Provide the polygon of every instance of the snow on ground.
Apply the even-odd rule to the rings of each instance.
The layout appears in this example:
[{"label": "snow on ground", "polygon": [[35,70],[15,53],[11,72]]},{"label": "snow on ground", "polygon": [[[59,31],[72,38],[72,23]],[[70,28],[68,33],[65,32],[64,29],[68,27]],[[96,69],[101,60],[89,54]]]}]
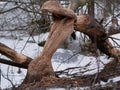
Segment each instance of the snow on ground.
[{"label": "snow on ground", "polygon": [[[111,37],[116,38],[116,39],[114,39],[120,45],[120,34],[116,34],[111,36]],[[110,39],[110,42],[112,42],[113,46],[116,46],[116,43],[115,42],[114,43],[112,39]],[[117,47],[118,49],[120,49],[120,47],[119,48]],[[118,40],[117,39],[118,39]]]},{"label": "snow on ground", "polygon": [[3,4],[7,2],[0,2],[0,4],[4,5]]},{"label": "snow on ground", "polygon": [[69,87],[63,88],[49,88],[46,90],[89,90],[89,88],[87,87],[76,87],[72,88],[68,86]]},{"label": "snow on ground", "polygon": [[[103,68],[103,64],[102,63],[106,64],[107,63],[111,60],[107,60],[105,55],[104,56],[100,56],[100,57],[93,57],[93,56],[84,56],[84,55],[76,54],[71,51],[71,50],[58,49],[54,55],[52,59],[52,64],[55,71],[60,71],[60,70],[63,70],[71,67],[81,67],[78,69],[71,70],[69,71],[69,74],[72,74],[77,72],[85,72],[85,73],[79,73],[79,75],[83,75],[83,74],[93,74],[93,73],[96,73],[98,69],[98,66],[97,63],[99,63],[100,67],[101,70]],[[13,39],[10,39],[8,38],[6,39],[6,38],[0,38],[0,42],[5,44],[5,45],[9,46],[10,48],[15,49],[17,52],[22,53],[32,58],[33,58],[38,55],[42,52],[43,47],[40,47],[36,43],[26,43],[26,41],[28,41],[29,37],[25,37],[19,40],[19,39],[14,39],[14,40]],[[18,73],[19,69],[15,67],[12,67],[12,66],[7,66],[7,65],[0,64],[0,68],[1,68],[2,74],[4,74],[4,75],[6,78],[9,78],[13,82],[14,85],[17,85],[20,84],[23,80],[25,78],[25,75],[26,75],[26,70],[22,69],[22,72],[21,73]],[[7,87],[11,87],[11,83],[3,77],[1,76],[1,88],[7,88]],[[114,35],[113,37],[120,38],[120,34],[116,34],[116,35]],[[113,81],[117,81],[117,80],[120,80],[120,78],[119,77],[114,78]],[[94,69],[92,71],[85,72],[86,70],[91,70],[91,69]],[[5,56],[1,55],[0,57],[4,58],[3,57],[6,58]],[[118,43],[120,43],[120,41],[117,41]],[[37,39],[38,37],[37,36],[35,38]],[[65,75],[61,75],[61,76],[65,76]],[[56,90],[56,89],[52,89],[52,90]],[[60,89],[60,90],[64,90],[64,89]],[[7,77],[8,75],[9,77]],[[58,88],[57,90],[59,90]],[[100,61],[98,62],[98,61]],[[8,71],[8,73],[7,72]],[[24,47],[25,47],[25,48]],[[24,48],[24,49],[23,49]]]}]

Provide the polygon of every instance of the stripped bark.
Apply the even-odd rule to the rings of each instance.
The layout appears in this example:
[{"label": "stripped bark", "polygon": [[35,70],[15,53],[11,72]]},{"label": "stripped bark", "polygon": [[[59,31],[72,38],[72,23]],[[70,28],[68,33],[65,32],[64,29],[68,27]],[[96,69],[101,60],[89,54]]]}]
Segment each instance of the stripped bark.
[{"label": "stripped bark", "polygon": [[100,80],[107,81],[108,79],[109,78],[105,76],[110,75],[111,72],[109,71],[114,71],[120,59],[120,50],[119,50],[112,46],[111,42],[109,41],[108,36],[105,32],[105,31],[93,18],[88,15],[80,15],[79,17],[78,15],[77,21],[75,25],[75,29],[79,31],[84,33],[84,34],[88,35],[92,42],[93,43],[94,43],[96,51],[98,48],[100,51],[108,56],[108,58],[112,57],[115,59],[112,59],[112,61],[105,65],[104,69],[99,73],[99,77],[97,77],[98,80],[96,81]]},{"label": "stripped bark", "polygon": [[73,11],[69,9],[63,8],[57,1],[53,0],[51,0],[47,1],[47,2],[43,4],[42,9],[43,12],[48,12],[52,13],[53,17],[53,24],[51,28],[50,33],[46,42],[43,50],[41,54],[34,59],[29,65],[27,76],[23,83],[28,83],[40,81],[45,77],[55,77],[55,74],[52,67],[51,63],[51,59],[54,53],[59,46],[72,32],[74,28],[74,22],[76,18],[76,17]]},{"label": "stripped bark", "polygon": [[96,22],[94,18],[93,18],[88,15],[82,14],[83,15],[79,15],[77,18],[77,22],[75,24],[75,28],[76,30],[81,32],[89,36],[92,41],[96,46],[96,48],[97,48],[102,52],[107,55],[107,56],[116,58],[120,57],[120,50],[117,49],[113,47],[108,38],[107,33],[106,35],[104,28],[103,30],[102,26],[98,25],[100,24]]}]

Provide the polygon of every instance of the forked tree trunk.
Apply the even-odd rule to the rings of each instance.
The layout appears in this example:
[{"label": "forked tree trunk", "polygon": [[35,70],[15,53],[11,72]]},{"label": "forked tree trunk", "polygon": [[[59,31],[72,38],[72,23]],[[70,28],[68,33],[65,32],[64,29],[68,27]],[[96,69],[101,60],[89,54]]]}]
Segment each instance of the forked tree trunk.
[{"label": "forked tree trunk", "polygon": [[53,0],[54,1],[48,1],[43,5],[42,10],[42,11],[47,12],[51,12],[53,15],[53,19],[54,21],[52,26],[51,29],[50,33],[46,42],[43,50],[41,54],[37,57],[29,64],[27,76],[24,82],[24,83],[28,83],[40,81],[42,78],[46,77],[55,76],[51,63],[51,59],[54,53],[59,46],[72,32],[74,28],[74,22],[76,17],[75,16],[73,11],[68,9],[63,8],[57,1]]}]

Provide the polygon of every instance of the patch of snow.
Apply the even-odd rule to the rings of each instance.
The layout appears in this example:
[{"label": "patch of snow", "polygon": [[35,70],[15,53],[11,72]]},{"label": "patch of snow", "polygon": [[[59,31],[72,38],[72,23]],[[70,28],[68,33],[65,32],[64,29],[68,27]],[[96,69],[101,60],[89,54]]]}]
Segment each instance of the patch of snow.
[{"label": "patch of snow", "polygon": [[7,2],[4,2],[0,1],[0,4],[5,4]]},{"label": "patch of snow", "polygon": [[113,83],[116,82],[120,81],[120,76],[114,78],[112,78],[107,81],[110,82],[112,80]]},{"label": "patch of snow", "polygon": [[[97,72],[98,70],[98,66],[97,64],[99,60],[99,65],[100,69],[99,67],[100,71],[104,66],[103,63],[106,64],[111,61],[110,59],[108,60],[105,55],[103,56],[97,57],[97,58],[93,56],[86,56],[78,54],[74,55],[74,54],[76,54],[69,50],[59,49],[58,49],[54,55],[52,59],[52,64],[55,71],[66,70],[64,69],[75,67],[80,67],[79,69],[75,69],[69,70],[68,74],[73,74],[77,72],[85,72],[83,73],[79,73],[79,75],[92,74]],[[38,55],[42,52],[43,47],[39,47],[36,43],[27,43],[26,45],[26,41],[27,41],[29,37],[22,37],[22,40],[16,39],[13,40],[13,39],[0,38],[0,42],[3,43],[11,48],[15,49],[18,53],[21,53],[26,55],[32,58],[36,57]],[[1,64],[0,65],[1,69],[4,74],[7,75],[7,71],[9,67],[9,71],[8,75],[10,79],[11,80],[12,80],[14,84],[20,84],[25,77],[26,74],[26,70],[22,69],[22,73],[20,74],[16,73],[18,72],[18,68],[10,66],[8,67],[7,65]],[[2,77],[1,80],[1,87],[4,88],[9,87],[11,86],[10,82]],[[115,82],[118,80],[120,80],[120,77],[116,78],[112,80]],[[120,34],[115,34],[117,35],[113,35],[115,36],[113,37],[120,38]],[[36,39],[39,37],[35,36]],[[2,57],[6,58],[2,55],[1,57]],[[24,49],[23,51],[23,47],[25,47]],[[120,43],[119,41],[116,42],[118,42]],[[85,71],[88,70],[87,72]],[[91,70],[93,71],[88,71]],[[65,75],[60,75],[63,76]],[[56,89],[58,90],[58,88]]]},{"label": "patch of snow", "polygon": [[[120,34],[119,34],[112,35],[112,37],[117,39],[114,39],[115,42],[112,41],[114,40],[109,39],[113,46],[117,46],[116,45],[115,41],[116,42],[119,44],[120,44]],[[120,48],[120,47],[118,48],[119,50]],[[117,40],[118,38],[119,40]]]}]

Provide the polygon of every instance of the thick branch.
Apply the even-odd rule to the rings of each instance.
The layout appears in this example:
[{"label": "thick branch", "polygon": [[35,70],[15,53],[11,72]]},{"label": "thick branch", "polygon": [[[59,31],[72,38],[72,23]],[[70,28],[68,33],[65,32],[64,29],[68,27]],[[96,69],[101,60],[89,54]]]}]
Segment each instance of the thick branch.
[{"label": "thick branch", "polygon": [[88,15],[80,15],[79,17],[78,15],[77,21],[75,27],[75,29],[81,32],[82,32],[90,37],[90,38],[95,45],[96,46],[95,49],[98,49],[103,53],[110,57],[113,57],[114,58],[111,62],[106,65],[105,65],[104,69],[98,74],[100,75],[99,78],[100,79],[104,81],[106,81],[109,79],[103,76],[108,75],[110,75],[111,72],[109,71],[114,71],[116,67],[118,62],[119,62],[120,58],[120,50],[116,49],[118,48],[113,47],[111,43],[108,38],[107,33],[106,35],[104,28],[103,30],[102,26],[99,25],[93,18]]},{"label": "thick branch", "polygon": [[0,59],[0,63],[13,66],[16,67],[27,69],[27,66],[22,64],[17,63],[12,61],[1,58]]},{"label": "thick branch", "polygon": [[80,14],[77,18],[77,21],[75,25],[75,29],[89,36],[92,41],[96,46],[96,48],[97,48],[102,52],[109,56],[110,57],[119,58],[120,56],[120,51],[112,46],[112,45],[108,39],[108,37],[101,25],[98,25],[100,24],[96,22],[94,18],[90,17],[89,15],[83,14],[81,16]]},{"label": "thick branch", "polygon": [[17,63],[25,65],[27,68],[28,66],[28,65],[31,61],[32,59],[31,58],[21,54],[18,54],[17,52],[3,44],[4,43],[0,43],[0,53],[4,55]]}]

